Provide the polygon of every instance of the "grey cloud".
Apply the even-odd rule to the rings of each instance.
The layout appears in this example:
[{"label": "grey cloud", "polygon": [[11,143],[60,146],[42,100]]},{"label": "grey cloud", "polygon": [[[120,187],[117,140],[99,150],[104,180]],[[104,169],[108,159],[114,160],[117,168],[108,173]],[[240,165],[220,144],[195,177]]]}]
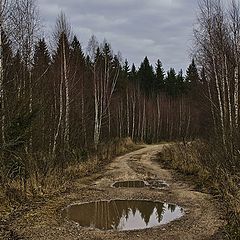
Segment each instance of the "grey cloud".
[{"label": "grey cloud", "polygon": [[105,38],[111,43],[114,50],[116,51],[120,50],[125,58],[129,59],[129,62],[134,62],[138,66],[145,56],[149,57],[153,65],[159,57],[164,65],[166,70],[171,67],[175,67],[177,71],[181,68],[185,69],[190,61],[189,56],[189,49],[191,42],[193,24],[195,20],[195,13],[197,5],[197,0],[103,0],[51,0],[51,3],[47,0],[39,0],[40,10],[44,22],[48,31],[54,26],[56,17],[61,10],[65,12],[72,26],[73,30],[77,35],[82,43],[83,47],[85,47],[90,36],[94,33],[101,41]]}]

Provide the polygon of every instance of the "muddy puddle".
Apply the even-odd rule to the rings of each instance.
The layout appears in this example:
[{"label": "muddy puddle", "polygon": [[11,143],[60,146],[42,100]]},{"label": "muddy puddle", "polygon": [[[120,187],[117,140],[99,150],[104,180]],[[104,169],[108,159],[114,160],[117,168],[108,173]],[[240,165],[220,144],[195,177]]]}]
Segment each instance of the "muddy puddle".
[{"label": "muddy puddle", "polygon": [[148,180],[148,183],[150,187],[155,188],[160,188],[160,189],[169,187],[169,186],[165,181],[161,180]]},{"label": "muddy puddle", "polygon": [[116,230],[120,231],[127,230],[133,230],[150,228],[162,225],[170,222],[183,216],[184,212],[182,208],[176,205],[158,202],[142,200],[112,200],[110,201],[101,201],[72,205],[69,206],[63,210],[63,217],[80,225],[80,226],[100,229],[103,230]]},{"label": "muddy puddle", "polygon": [[168,186],[168,185],[165,181],[161,180],[149,180],[145,181],[139,180],[131,180],[129,181],[118,181],[113,184],[112,183],[112,187],[119,188],[141,188],[145,187],[158,188],[167,188]]},{"label": "muddy puddle", "polygon": [[145,187],[149,185],[146,181],[137,180],[134,180],[130,181],[121,181],[115,182],[112,186],[116,188],[140,188]]}]

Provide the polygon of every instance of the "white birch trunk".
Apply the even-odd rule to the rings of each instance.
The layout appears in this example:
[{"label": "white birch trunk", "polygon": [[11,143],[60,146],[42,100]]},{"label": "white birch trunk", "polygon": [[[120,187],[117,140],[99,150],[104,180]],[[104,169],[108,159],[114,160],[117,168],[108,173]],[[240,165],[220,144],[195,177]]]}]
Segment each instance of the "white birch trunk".
[{"label": "white birch trunk", "polygon": [[218,101],[219,109],[218,108],[220,115],[220,121],[222,136],[223,145],[226,146],[226,138],[225,131],[224,114],[224,109],[221,94],[220,84],[219,79],[217,74],[215,58],[214,52],[212,57],[213,61],[214,75],[215,81],[215,85],[217,92],[217,97]]},{"label": "white birch trunk", "polygon": [[160,133],[160,96],[158,96],[157,99],[157,131],[156,129],[157,133],[157,141],[159,141]]},{"label": "white birch trunk", "polygon": [[234,99],[235,121],[235,128],[238,129],[239,121],[238,117],[239,113],[239,82],[238,84],[239,78],[239,68],[238,63],[234,70]]},{"label": "white birch trunk", "polygon": [[136,98],[135,94],[135,90],[133,93],[132,100],[132,139],[134,139],[135,133],[135,116],[136,112],[135,114],[136,105],[136,101],[135,97]]},{"label": "white birch trunk", "polygon": [[225,53],[225,69],[226,81],[227,93],[228,109],[229,120],[230,134],[232,138],[233,128],[233,120],[232,116],[233,116],[232,112],[231,99],[230,84],[228,76],[228,73],[227,58]]},{"label": "white birch trunk", "polygon": [[126,98],[127,103],[127,107],[126,111],[127,115],[127,135],[129,138],[130,134],[130,118],[129,114],[130,116],[129,112],[130,108],[129,110],[129,98],[128,87],[126,90],[126,96],[127,100]]},{"label": "white birch trunk", "polygon": [[4,98],[3,81],[3,52],[2,35],[3,21],[2,10],[3,12],[2,0],[0,0],[0,35],[0,95],[1,113],[1,130],[2,144],[6,143],[5,142],[5,121],[4,104]]},{"label": "white birch trunk", "polygon": [[84,139],[84,146],[86,146],[87,142],[87,134],[86,130],[85,117],[84,118],[85,114],[85,108],[84,93],[84,85],[83,80],[82,78],[81,91],[82,91],[81,96],[81,119],[83,131]]},{"label": "white birch trunk", "polygon": [[69,148],[70,130],[69,118],[70,116],[70,106],[69,89],[69,81],[67,75],[67,60],[66,51],[66,47],[64,39],[63,40],[63,72],[64,76],[65,90],[65,95],[66,99],[65,106],[66,112],[65,117],[65,121],[64,138],[64,146],[67,150]]},{"label": "white birch trunk", "polygon": [[94,130],[94,141],[95,149],[97,149],[99,141],[99,132],[98,134],[99,128],[99,113],[98,109],[99,111],[98,104],[98,95],[96,79],[96,69],[94,65],[94,74],[93,72],[94,76],[94,97],[95,113]]},{"label": "white birch trunk", "polygon": [[143,111],[142,120],[141,135],[141,140],[143,143],[144,139],[144,135],[145,123],[145,106],[146,108],[145,103],[145,96],[142,98],[144,98],[143,103]]},{"label": "white birch trunk", "polygon": [[[57,140],[59,136],[60,130],[61,124],[62,126],[63,112],[63,87],[64,77],[63,68],[61,64],[61,78],[59,90],[59,105],[60,103],[59,110],[59,116],[57,126],[57,127],[54,137],[53,148],[52,152],[54,157],[56,154],[56,152]],[[57,108],[56,109],[57,111]]]}]

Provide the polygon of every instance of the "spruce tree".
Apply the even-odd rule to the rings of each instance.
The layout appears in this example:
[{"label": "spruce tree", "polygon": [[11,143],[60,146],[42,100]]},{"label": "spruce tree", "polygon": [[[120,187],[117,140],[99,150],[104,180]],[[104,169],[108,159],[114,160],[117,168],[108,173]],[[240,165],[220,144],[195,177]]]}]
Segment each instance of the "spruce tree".
[{"label": "spruce tree", "polygon": [[192,59],[192,63],[189,66],[186,71],[186,78],[185,78],[187,89],[189,90],[193,88],[198,84],[199,80],[199,76],[198,72],[194,59]]},{"label": "spruce tree", "polygon": [[178,89],[177,78],[176,73],[174,68],[170,68],[170,69],[167,73],[166,80],[165,78],[166,86],[166,91],[168,95],[173,96],[174,96],[174,97],[178,95]]},{"label": "spruce tree", "polygon": [[[73,147],[85,146],[87,141],[86,117],[84,116],[86,115],[91,102],[89,94],[85,89],[92,89],[91,81],[86,81],[88,74],[86,70],[86,63],[84,54],[82,50],[81,44],[76,36],[74,36],[72,41],[70,45],[70,59],[69,66],[70,72],[69,76],[70,80],[70,88],[69,95],[71,100],[70,103],[70,146]],[[79,121],[74,120],[79,118]],[[88,104],[88,107],[85,106]]]},{"label": "spruce tree", "polygon": [[126,89],[130,79],[130,70],[129,65],[127,60],[126,58],[123,66],[124,67],[121,67],[120,75],[119,80],[117,83],[117,88],[116,86],[117,90],[116,91],[124,92]]},{"label": "spruce tree", "polygon": [[124,77],[127,79],[129,78],[130,74],[130,70],[129,66],[128,61],[126,58],[123,66]]},{"label": "spruce tree", "polygon": [[33,93],[35,100],[35,105],[37,102],[42,106],[48,104],[48,102],[44,104],[43,104],[42,100],[47,101],[46,97],[48,92],[52,87],[49,79],[51,58],[45,41],[44,39],[40,39],[36,45],[35,47],[34,58],[33,66],[32,71]]},{"label": "spruce tree", "polygon": [[155,76],[152,65],[151,66],[147,57],[145,57],[143,62],[141,64],[138,73],[138,80],[141,88],[143,92],[145,92],[147,96],[149,96],[153,94],[155,85]]},{"label": "spruce tree", "polygon": [[181,69],[178,74],[177,77],[177,81],[176,85],[177,95],[183,94],[185,91],[185,82],[184,82],[185,80],[183,76],[183,72],[182,69]]},{"label": "spruce tree", "polygon": [[75,35],[73,38],[73,40],[70,46],[70,51],[71,59],[74,59],[75,63],[81,62],[81,64],[84,60],[84,55],[82,50],[81,45],[79,41]]},{"label": "spruce tree", "polygon": [[130,81],[135,82],[137,77],[137,73],[136,68],[134,64],[132,64],[131,70],[129,75]]},{"label": "spruce tree", "polygon": [[160,90],[164,90],[165,86],[164,75],[165,75],[164,73],[164,69],[163,69],[161,61],[158,59],[157,61],[155,70],[156,74],[156,89],[162,91]]},{"label": "spruce tree", "polygon": [[[50,68],[51,60],[47,45],[44,39],[40,39],[35,47],[33,67],[32,70],[32,83],[33,87],[32,94],[32,107],[34,111],[37,111],[37,116],[35,120],[35,124],[33,126],[32,130],[33,150],[48,150],[49,145],[51,137],[53,126],[51,125],[52,121],[52,112],[51,108],[54,104],[54,88],[53,84],[51,80],[51,72]],[[39,131],[41,128],[41,134]]]}]

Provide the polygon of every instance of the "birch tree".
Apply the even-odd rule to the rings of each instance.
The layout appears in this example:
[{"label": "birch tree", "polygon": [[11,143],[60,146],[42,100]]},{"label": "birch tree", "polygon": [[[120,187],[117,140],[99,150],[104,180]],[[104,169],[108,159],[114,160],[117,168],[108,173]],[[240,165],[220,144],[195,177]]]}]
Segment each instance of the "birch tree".
[{"label": "birch tree", "polygon": [[236,0],[229,1],[229,6],[219,0],[214,2],[209,0],[202,0],[200,3],[200,14],[198,20],[198,26],[195,30],[195,37],[197,49],[198,63],[204,68],[207,82],[208,90],[207,98],[211,107],[212,119],[217,138],[221,140],[225,154],[230,154],[233,160],[238,143],[236,139],[237,139],[239,128],[239,70],[240,66],[239,64],[240,24],[240,11],[239,4]]},{"label": "birch tree", "polygon": [[101,50],[96,39],[93,35],[88,44],[88,52],[91,57],[92,61],[92,68],[94,88],[93,90],[94,94],[94,116],[95,114],[94,121],[94,145],[97,150],[100,139],[101,132],[103,119],[107,116],[108,111],[116,85],[119,76],[120,66],[118,57],[113,55],[111,48],[109,43],[103,42]]},{"label": "birch tree", "polygon": [[[39,28],[38,14],[37,7],[34,0],[1,0],[0,3],[0,47],[1,51],[0,55],[0,90],[1,112],[1,124],[2,142],[5,143],[5,121],[6,115],[4,100],[4,94],[3,77],[4,73],[3,52],[2,43],[4,33],[11,42],[11,50],[15,53],[18,51],[23,58],[26,71],[25,70],[25,75],[18,83],[18,89],[22,92],[29,92],[25,96],[25,104],[28,105],[30,112],[32,99],[31,94],[32,93],[31,80],[29,73],[32,65],[34,44],[35,43]],[[21,97],[16,94],[15,96]]]},{"label": "birch tree", "polygon": [[69,86],[69,78],[68,74],[69,68],[69,42],[71,35],[71,29],[66,19],[66,16],[61,12],[57,19],[55,28],[54,37],[55,42],[58,42],[58,48],[60,71],[60,82],[58,87],[59,91],[59,110],[57,124],[54,136],[53,150],[52,151],[54,156],[56,154],[57,140],[59,138],[61,126],[63,133],[63,143],[64,149],[69,149],[70,127],[70,119],[69,121],[70,113],[70,109]]}]

